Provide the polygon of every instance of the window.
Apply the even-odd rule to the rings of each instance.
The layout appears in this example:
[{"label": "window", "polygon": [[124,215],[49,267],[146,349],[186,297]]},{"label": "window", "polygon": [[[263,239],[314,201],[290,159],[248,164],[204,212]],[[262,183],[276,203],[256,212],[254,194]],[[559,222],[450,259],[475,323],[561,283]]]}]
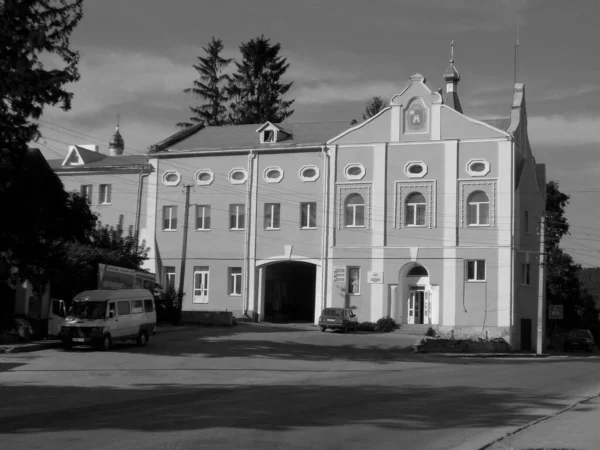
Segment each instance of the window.
[{"label": "window", "polygon": [[263,133],[263,142],[267,143],[268,142],[274,142],[274,132],[271,130],[265,130]]},{"label": "window", "polygon": [[490,224],[489,211],[490,202],[488,196],[482,191],[475,191],[468,197],[467,212],[468,226],[477,226],[488,225]]},{"label": "window", "polygon": [[241,296],[242,276],[242,269],[239,267],[231,267],[227,269],[229,273],[228,276],[228,295],[233,296]]},{"label": "window", "polygon": [[88,204],[92,205],[92,185],[81,185],[81,195],[85,198],[86,198]]},{"label": "window", "polygon": [[407,198],[406,203],[406,216],[405,220],[407,226],[425,226],[425,221],[426,203],[425,198],[420,192],[415,192],[410,194]]},{"label": "window", "polygon": [[150,313],[154,311],[154,307],[153,300],[149,299],[145,299],[147,300],[144,300],[144,310],[146,313]]},{"label": "window", "polygon": [[211,209],[210,205],[196,205],[196,230],[210,230],[210,223]]},{"label": "window", "polygon": [[348,267],[348,293],[351,295],[360,295],[360,267]]},{"label": "window", "polygon": [[469,175],[474,176],[479,176],[479,177],[487,175],[490,171],[490,164],[487,160],[483,159],[471,159],[467,164],[466,170]]},{"label": "window", "polygon": [[177,229],[177,206],[163,206],[163,230],[172,231]]},{"label": "window", "polygon": [[230,230],[243,230],[245,227],[245,204],[230,204]]},{"label": "window", "polygon": [[359,194],[355,193],[349,195],[346,200],[345,217],[345,225],[348,227],[364,227],[365,204],[363,197]]},{"label": "window", "polygon": [[129,301],[121,301],[117,303],[118,316],[126,315],[130,315],[130,305]]},{"label": "window", "polygon": [[214,173],[209,169],[201,169],[196,172],[195,177],[195,181],[197,185],[210,185],[214,180]]},{"label": "window", "polygon": [[529,233],[530,232],[529,219],[529,214],[527,210],[524,211],[523,222],[523,228],[525,233]]},{"label": "window", "polygon": [[280,182],[283,178],[284,174],[283,175],[283,170],[279,167],[267,167],[264,172],[264,178],[267,183],[276,183]]},{"label": "window", "polygon": [[168,170],[170,171],[165,171],[163,175],[163,184],[167,186],[177,186],[181,181],[181,175],[175,170]]},{"label": "window", "polygon": [[132,302],[132,306],[131,313],[134,314],[138,314],[143,312],[143,301],[141,300],[135,300],[133,301]]},{"label": "window", "polygon": [[99,204],[111,204],[111,185],[109,184],[101,184],[99,187]]},{"label": "window", "polygon": [[424,162],[420,161],[415,161],[409,162],[405,165],[405,173],[407,177],[414,178],[421,178],[426,175],[428,170],[427,166]]},{"label": "window", "polygon": [[276,203],[266,203],[265,205],[264,228],[268,230],[280,229],[280,204]]},{"label": "window", "polygon": [[523,263],[521,266],[522,270],[521,271],[521,283],[524,285],[530,285],[530,276],[531,268],[530,263]]},{"label": "window", "polygon": [[209,267],[194,267],[193,294],[193,303],[208,303],[209,283]]},{"label": "window", "polygon": [[317,166],[311,165],[307,165],[309,166],[302,166],[299,171],[299,176],[302,181],[307,182],[311,182],[316,181],[319,177],[319,170]]},{"label": "window", "polygon": [[352,180],[360,180],[364,177],[366,172],[363,164],[357,163],[353,163],[346,165],[344,172],[347,179]]},{"label": "window", "polygon": [[485,281],[486,275],[485,260],[471,260],[467,262],[467,281]]},{"label": "window", "polygon": [[235,184],[241,184],[245,183],[248,177],[248,175],[245,169],[241,168],[235,168],[231,170],[230,171],[228,176],[230,183]]},{"label": "window", "polygon": [[301,216],[300,221],[302,229],[316,229],[316,213],[317,215],[316,206],[316,202],[310,202],[308,203],[301,203]]},{"label": "window", "polygon": [[165,288],[169,291],[174,291],[175,289],[175,278],[176,272],[175,267],[171,266],[166,266],[164,267],[165,279]]}]

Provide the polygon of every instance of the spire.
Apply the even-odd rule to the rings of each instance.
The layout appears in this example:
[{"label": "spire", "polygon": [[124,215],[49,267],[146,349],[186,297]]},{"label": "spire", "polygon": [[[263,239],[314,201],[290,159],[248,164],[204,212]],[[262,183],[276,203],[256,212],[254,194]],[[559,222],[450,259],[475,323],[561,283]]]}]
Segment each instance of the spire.
[{"label": "spire", "polygon": [[120,122],[120,114],[117,114],[117,121],[116,130],[114,134],[109,142],[109,150],[111,156],[115,156],[122,155],[124,151],[124,140],[121,135],[119,130]]},{"label": "spire", "polygon": [[450,107],[461,113],[462,113],[462,107],[461,107],[457,92],[457,85],[460,80],[460,76],[454,64],[454,41],[451,41],[451,49],[450,62],[448,67],[444,75],[444,79],[446,83],[446,93],[445,104]]}]

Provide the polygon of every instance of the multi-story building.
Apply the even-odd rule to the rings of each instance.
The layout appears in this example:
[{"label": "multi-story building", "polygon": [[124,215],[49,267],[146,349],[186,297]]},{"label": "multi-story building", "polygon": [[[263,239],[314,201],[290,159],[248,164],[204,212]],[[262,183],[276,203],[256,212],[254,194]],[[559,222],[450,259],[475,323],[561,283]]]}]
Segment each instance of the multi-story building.
[{"label": "multi-story building", "polygon": [[348,306],[354,308],[360,320],[375,320],[388,315],[403,323],[422,324],[456,336],[502,336],[518,347],[529,348],[534,343],[537,326],[539,248],[539,221],[545,205],[545,167],[533,159],[527,135],[527,117],[523,84],[516,84],[510,117],[480,121],[463,114],[457,91],[459,76],[452,61],[445,76],[446,99],[426,86],[424,77],[416,73],[407,86],[381,113],[352,127],[347,123],[273,124],[188,128],[153,147],[148,158],[154,169],[149,178],[147,205],[148,230],[155,229],[155,243],[150,261],[165,284],[178,288],[183,274],[184,311],[228,310],[263,320],[285,319],[315,321],[325,306]]}]

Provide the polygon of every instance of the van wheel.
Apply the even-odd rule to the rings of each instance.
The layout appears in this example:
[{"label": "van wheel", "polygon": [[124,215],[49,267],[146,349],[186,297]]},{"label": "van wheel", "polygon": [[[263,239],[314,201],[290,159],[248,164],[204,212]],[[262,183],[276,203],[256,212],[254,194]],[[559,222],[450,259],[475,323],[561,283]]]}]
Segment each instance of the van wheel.
[{"label": "van wheel", "polygon": [[148,336],[146,331],[141,331],[138,336],[137,340],[137,344],[140,346],[144,346],[147,345],[148,341]]},{"label": "van wheel", "polygon": [[320,330],[323,332],[325,332],[327,328],[324,326],[320,326]]},{"label": "van wheel", "polygon": [[109,336],[108,334],[104,336],[103,345],[102,343],[102,348],[104,351],[108,351],[111,349],[112,345],[112,343],[110,335]]}]

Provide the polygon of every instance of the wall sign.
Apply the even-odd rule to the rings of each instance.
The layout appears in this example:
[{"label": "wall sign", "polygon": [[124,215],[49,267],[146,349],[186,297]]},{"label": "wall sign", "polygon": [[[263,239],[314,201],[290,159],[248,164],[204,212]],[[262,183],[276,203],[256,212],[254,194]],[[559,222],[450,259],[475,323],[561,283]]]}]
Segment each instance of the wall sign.
[{"label": "wall sign", "polygon": [[368,274],[368,283],[371,284],[382,284],[384,276],[383,272],[369,271]]},{"label": "wall sign", "polygon": [[346,276],[346,268],[344,267],[334,267],[333,271],[334,281],[337,282],[345,282]]}]

